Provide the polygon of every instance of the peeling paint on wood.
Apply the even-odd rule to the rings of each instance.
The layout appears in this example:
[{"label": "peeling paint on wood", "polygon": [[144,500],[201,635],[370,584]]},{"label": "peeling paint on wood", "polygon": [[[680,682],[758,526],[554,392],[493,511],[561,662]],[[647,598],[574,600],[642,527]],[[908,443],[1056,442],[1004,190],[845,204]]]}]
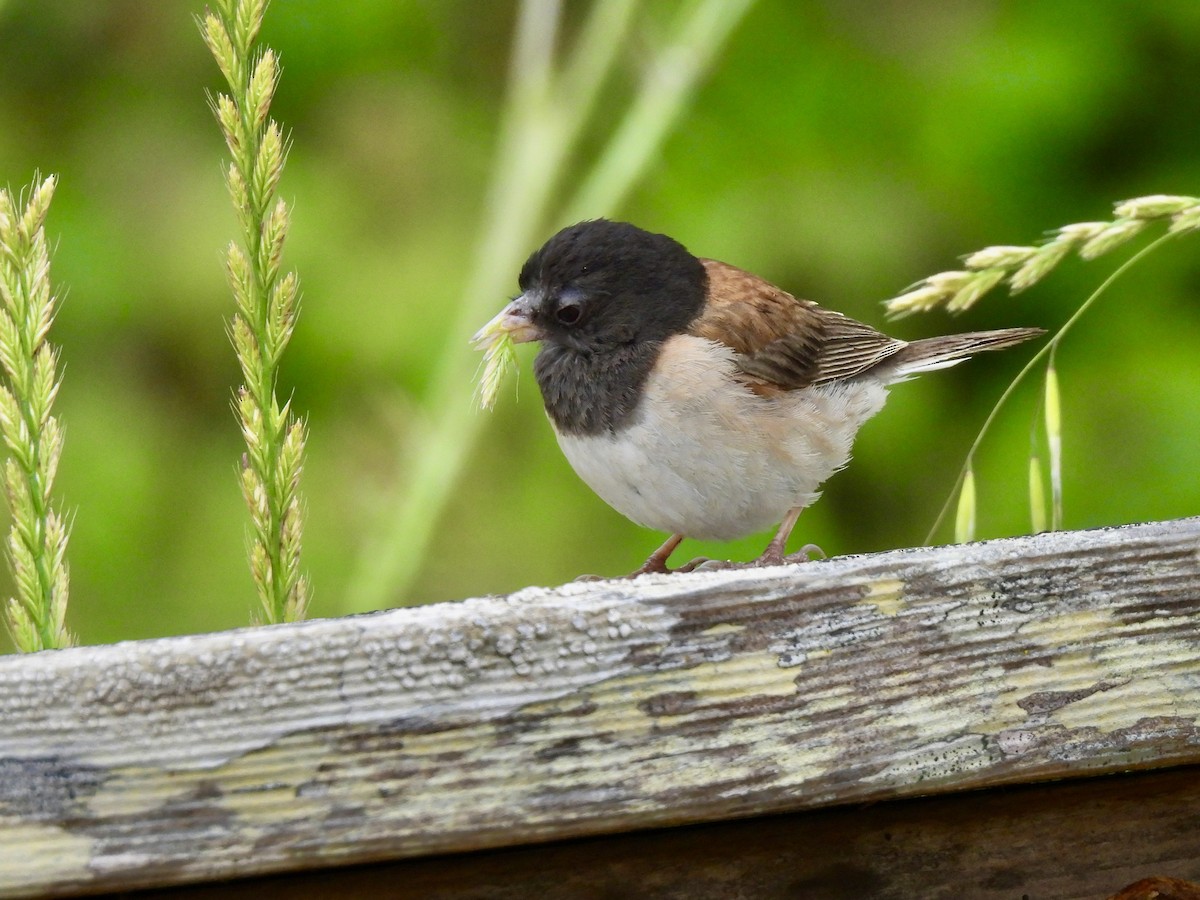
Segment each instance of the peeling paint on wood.
[{"label": "peeling paint on wood", "polygon": [[828,560],[793,567],[589,583],[335,620],[0,659],[0,895],[158,885],[343,862],[394,858],[1009,783],[1200,761],[1200,520],[1191,520]]}]

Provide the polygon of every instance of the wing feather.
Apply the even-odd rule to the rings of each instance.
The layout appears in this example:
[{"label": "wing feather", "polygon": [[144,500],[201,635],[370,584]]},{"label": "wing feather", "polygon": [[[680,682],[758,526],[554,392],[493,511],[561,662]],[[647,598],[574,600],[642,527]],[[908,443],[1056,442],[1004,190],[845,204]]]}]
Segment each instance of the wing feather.
[{"label": "wing feather", "polygon": [[854,377],[867,371],[902,350],[907,343],[889,337],[867,325],[794,296],[752,274],[725,263],[706,259],[702,261],[709,278],[709,300],[704,312],[691,325],[688,333],[727,345],[734,350],[736,363],[751,389],[766,395]]}]

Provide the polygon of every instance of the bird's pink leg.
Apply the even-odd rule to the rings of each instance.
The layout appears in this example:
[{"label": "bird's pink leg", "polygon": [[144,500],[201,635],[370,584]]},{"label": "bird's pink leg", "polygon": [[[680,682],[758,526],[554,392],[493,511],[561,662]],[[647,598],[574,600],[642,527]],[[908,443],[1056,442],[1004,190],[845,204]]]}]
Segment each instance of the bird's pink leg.
[{"label": "bird's pink leg", "polygon": [[787,542],[801,512],[801,508],[797,507],[788,511],[774,536],[758,559],[754,561],[755,566],[782,565]]},{"label": "bird's pink leg", "polygon": [[667,561],[673,552],[684,539],[684,534],[674,534],[663,543],[646,561],[643,565],[628,576],[632,578],[646,573],[669,573],[673,570],[668,568]]},{"label": "bird's pink leg", "polygon": [[821,548],[813,544],[807,544],[796,553],[789,555],[785,555],[787,542],[803,508],[797,507],[788,511],[781,523],[776,534],[769,543],[761,556],[749,564],[755,566],[769,566],[808,561],[814,551],[822,557],[826,556]]}]

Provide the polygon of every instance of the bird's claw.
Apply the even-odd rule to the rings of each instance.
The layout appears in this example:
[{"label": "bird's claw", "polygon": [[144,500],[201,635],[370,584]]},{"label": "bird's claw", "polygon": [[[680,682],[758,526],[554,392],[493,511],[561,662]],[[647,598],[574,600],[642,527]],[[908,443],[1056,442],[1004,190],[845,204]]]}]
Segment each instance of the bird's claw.
[{"label": "bird's claw", "polygon": [[810,543],[805,545],[794,553],[785,555],[778,548],[770,547],[756,559],[741,563],[724,562],[717,565],[704,565],[701,570],[718,569],[745,569],[770,567],[797,564],[808,562],[815,558],[826,559],[827,555],[819,546]]},{"label": "bird's claw", "polygon": [[810,543],[803,546],[797,551],[791,554],[784,555],[781,550],[771,546],[757,559],[747,564],[748,567],[763,567],[805,563],[811,561],[815,558],[824,559],[828,558],[827,554],[817,545]]},{"label": "bird's claw", "polygon": [[812,561],[815,559],[828,559],[829,557],[821,547],[813,543],[809,543],[804,545],[797,551],[784,557],[783,561],[787,563],[800,563]]},{"label": "bird's claw", "polygon": [[[707,557],[698,557],[681,566],[673,569],[667,566],[663,561],[652,558],[626,577],[632,579],[645,574],[667,574],[684,573],[711,568],[710,564],[722,562],[708,559]],[[730,563],[723,563],[724,566]]]}]

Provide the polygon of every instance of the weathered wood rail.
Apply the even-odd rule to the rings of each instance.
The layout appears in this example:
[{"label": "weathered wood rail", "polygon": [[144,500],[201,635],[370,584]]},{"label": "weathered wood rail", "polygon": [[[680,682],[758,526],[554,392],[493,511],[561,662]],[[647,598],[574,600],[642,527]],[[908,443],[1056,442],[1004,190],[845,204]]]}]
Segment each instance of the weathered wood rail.
[{"label": "weathered wood rail", "polygon": [[1200,762],[1200,518],[836,559],[801,566],[589,583],[332,620],[0,659],[0,895],[97,892],[516,845],[588,835]]}]

